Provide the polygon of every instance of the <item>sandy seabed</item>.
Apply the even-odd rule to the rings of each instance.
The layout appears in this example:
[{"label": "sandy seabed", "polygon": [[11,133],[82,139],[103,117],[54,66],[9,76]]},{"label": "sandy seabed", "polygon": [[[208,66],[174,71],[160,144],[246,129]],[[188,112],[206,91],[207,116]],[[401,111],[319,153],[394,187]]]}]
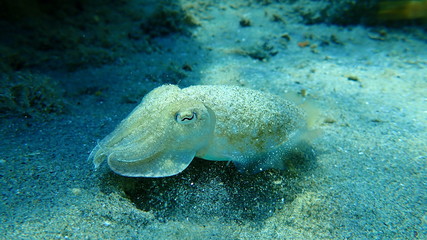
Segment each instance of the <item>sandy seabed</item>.
[{"label": "sandy seabed", "polygon": [[[0,176],[2,200],[0,204],[0,239],[378,239],[427,239],[427,141],[427,38],[425,32],[415,27],[400,29],[356,26],[346,27],[320,24],[312,25],[279,21],[276,16],[280,10],[273,5],[258,7],[243,5],[213,4],[202,9],[189,8],[199,26],[191,29],[191,34],[177,34],[155,40],[163,51],[133,55],[119,63],[67,73],[51,72],[52,77],[60,80],[72,90],[96,85],[103,91],[92,95],[76,95],[68,98],[71,111],[44,122],[33,119],[1,119],[0,133]],[[177,78],[174,74],[181,76],[177,84],[183,87],[198,84],[218,84],[237,85],[268,92],[284,97],[295,96],[299,104],[307,103],[317,110],[312,113],[314,128],[322,130],[320,136],[310,143],[308,156],[301,157],[285,171],[270,170],[254,175],[241,174],[230,164],[197,159],[182,173],[174,177],[154,179],[121,177],[113,173],[104,165],[96,172],[87,158],[96,141],[108,134],[137,104],[141,96],[155,87]],[[153,81],[152,76],[161,76],[163,80]]]}]

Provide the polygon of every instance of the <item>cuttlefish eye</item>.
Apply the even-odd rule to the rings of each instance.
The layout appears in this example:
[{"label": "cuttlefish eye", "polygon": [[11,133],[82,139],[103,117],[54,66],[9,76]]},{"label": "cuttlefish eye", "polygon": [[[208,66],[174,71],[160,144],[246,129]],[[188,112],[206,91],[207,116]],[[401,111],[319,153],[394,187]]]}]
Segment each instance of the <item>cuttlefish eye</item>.
[{"label": "cuttlefish eye", "polygon": [[189,124],[195,122],[197,120],[197,116],[196,112],[187,110],[188,111],[183,111],[176,113],[176,114],[175,118],[178,123],[183,124]]}]

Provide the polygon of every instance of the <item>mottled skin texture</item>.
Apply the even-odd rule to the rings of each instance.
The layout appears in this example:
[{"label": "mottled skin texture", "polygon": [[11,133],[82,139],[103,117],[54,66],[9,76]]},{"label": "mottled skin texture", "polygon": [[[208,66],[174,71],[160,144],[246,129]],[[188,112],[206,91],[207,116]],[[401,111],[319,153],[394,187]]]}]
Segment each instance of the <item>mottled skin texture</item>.
[{"label": "mottled skin texture", "polygon": [[283,168],[283,156],[299,141],[305,130],[305,117],[302,111],[293,104],[275,95],[240,87],[215,85],[211,86],[203,85],[190,87],[182,89],[173,85],[165,85],[155,89],[145,96],[142,101],[118,127],[95,147],[89,157],[97,168],[106,158],[111,169],[117,173],[125,176],[140,177],[163,177],[178,174],[186,168],[195,156],[209,160],[232,161],[240,171],[257,172],[271,168]]}]

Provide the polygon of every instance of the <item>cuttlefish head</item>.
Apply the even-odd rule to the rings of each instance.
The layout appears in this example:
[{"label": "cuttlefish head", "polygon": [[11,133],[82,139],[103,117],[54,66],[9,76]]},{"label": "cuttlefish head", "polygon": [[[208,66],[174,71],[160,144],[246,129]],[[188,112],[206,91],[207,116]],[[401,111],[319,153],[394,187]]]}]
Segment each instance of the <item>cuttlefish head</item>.
[{"label": "cuttlefish head", "polygon": [[133,177],[163,177],[170,176],[180,173],[190,164],[196,153],[207,147],[212,137],[215,124],[215,115],[212,110],[190,96],[185,95],[178,86],[166,85],[158,88],[149,93],[127,118],[123,120],[115,130],[102,140],[98,144],[92,151],[89,157],[97,168],[106,158],[111,169],[121,175]]}]

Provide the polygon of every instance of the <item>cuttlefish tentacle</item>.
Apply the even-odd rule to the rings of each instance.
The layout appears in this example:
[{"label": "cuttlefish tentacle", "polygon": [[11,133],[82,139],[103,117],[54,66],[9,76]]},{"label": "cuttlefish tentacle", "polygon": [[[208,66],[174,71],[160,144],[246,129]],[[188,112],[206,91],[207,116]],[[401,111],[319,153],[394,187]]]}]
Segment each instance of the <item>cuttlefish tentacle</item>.
[{"label": "cuttlefish tentacle", "polygon": [[190,164],[196,153],[193,151],[178,151],[180,150],[172,151],[168,150],[163,152],[158,153],[148,158],[144,159],[135,159],[135,161],[122,162],[119,158],[118,161],[116,157],[113,152],[108,158],[108,163],[111,169],[115,172],[126,176],[135,177],[154,177],[169,176],[174,175],[184,170]]},{"label": "cuttlefish tentacle", "polygon": [[179,173],[187,167],[195,156],[208,160],[225,161],[233,161],[240,171],[258,172],[270,168],[283,168],[283,156],[298,142],[302,139],[300,132],[305,132],[305,115],[298,107],[280,97],[270,94],[239,87],[223,86],[194,86],[182,89],[173,85],[165,85],[155,89],[145,96],[142,101],[119,125],[115,130],[96,145],[89,157],[97,167],[106,159],[111,169],[118,174],[135,177],[160,177],[171,176]]},{"label": "cuttlefish tentacle", "polygon": [[[104,161],[105,157],[110,157],[114,152],[115,159],[119,159],[123,162],[128,161],[135,161],[135,157],[138,156],[138,159],[142,159],[147,158],[161,150],[163,144],[148,145],[144,143],[149,142],[153,142],[159,139],[165,139],[164,135],[166,131],[159,134],[153,134],[144,131],[148,126],[141,124],[130,122],[123,122],[115,131],[102,140],[92,152],[90,158],[93,157],[95,166],[97,167]],[[132,131],[128,131],[126,130],[135,129]],[[127,134],[122,133],[126,131]]]}]

